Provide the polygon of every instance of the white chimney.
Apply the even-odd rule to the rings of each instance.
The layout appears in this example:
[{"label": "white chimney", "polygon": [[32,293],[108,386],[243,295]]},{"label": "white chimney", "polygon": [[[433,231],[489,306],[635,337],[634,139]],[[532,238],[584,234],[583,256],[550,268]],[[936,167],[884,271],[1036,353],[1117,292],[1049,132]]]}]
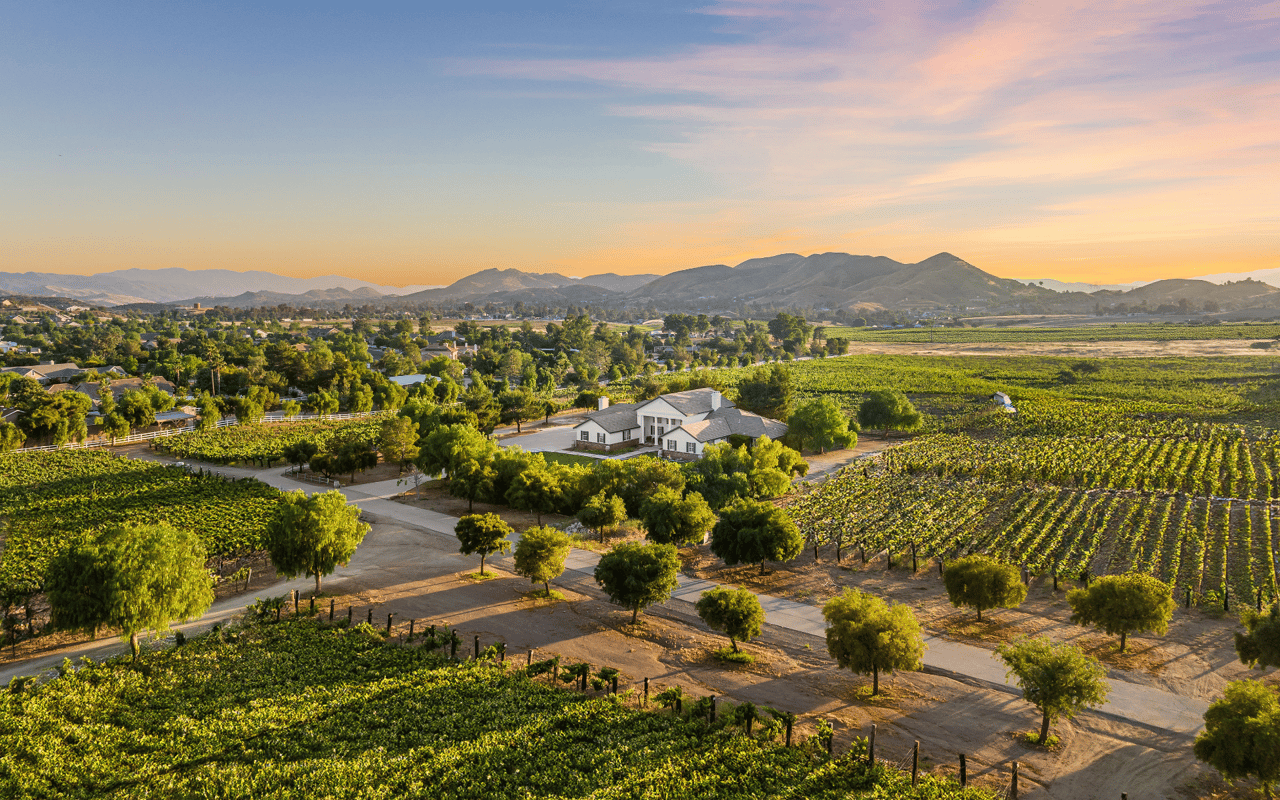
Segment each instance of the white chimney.
[{"label": "white chimney", "polygon": [[720,409],[721,406],[722,396],[719,391],[711,391],[710,401],[711,409],[713,411]]},{"label": "white chimney", "polygon": [[610,402],[608,396],[599,396],[597,403],[597,410],[602,411],[608,408]]}]

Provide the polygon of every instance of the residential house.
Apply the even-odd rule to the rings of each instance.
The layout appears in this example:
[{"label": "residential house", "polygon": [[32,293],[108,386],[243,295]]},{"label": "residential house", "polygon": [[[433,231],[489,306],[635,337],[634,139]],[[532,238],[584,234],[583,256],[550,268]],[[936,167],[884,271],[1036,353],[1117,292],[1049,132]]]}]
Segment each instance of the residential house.
[{"label": "residential house", "polygon": [[603,452],[645,444],[656,445],[661,456],[683,460],[693,460],[701,457],[707,445],[727,440],[730,436],[739,435],[754,439],[764,435],[777,439],[787,432],[787,424],[738,409],[718,391],[705,388],[667,394],[643,402],[610,406],[608,398],[601,398],[599,406],[586,420],[575,427],[575,449]]}]

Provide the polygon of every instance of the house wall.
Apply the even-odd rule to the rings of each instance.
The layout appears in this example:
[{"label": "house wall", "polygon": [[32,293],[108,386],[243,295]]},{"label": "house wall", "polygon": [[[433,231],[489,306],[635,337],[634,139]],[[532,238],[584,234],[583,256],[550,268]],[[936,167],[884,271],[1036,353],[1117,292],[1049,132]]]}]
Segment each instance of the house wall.
[{"label": "house wall", "polygon": [[[574,437],[573,449],[597,452],[608,452],[637,443],[638,430],[611,432],[606,431],[598,424],[593,421],[589,420],[580,424],[573,429]],[[583,440],[584,432],[588,438]]]},{"label": "house wall", "polygon": [[703,444],[683,430],[678,430],[663,437],[661,452],[663,457],[681,460],[695,460],[702,457]]}]

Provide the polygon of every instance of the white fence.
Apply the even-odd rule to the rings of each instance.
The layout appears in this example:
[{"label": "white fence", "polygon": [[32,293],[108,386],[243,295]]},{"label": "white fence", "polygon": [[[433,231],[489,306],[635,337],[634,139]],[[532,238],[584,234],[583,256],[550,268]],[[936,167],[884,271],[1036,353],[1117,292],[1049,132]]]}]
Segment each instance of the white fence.
[{"label": "white fence", "polygon": [[[197,424],[193,422],[183,426],[120,437],[113,440],[106,437],[99,437],[81,442],[70,442],[60,446],[53,445],[38,447],[20,448],[13,452],[40,452],[71,449],[83,449],[124,445],[191,432],[197,429]],[[326,420],[341,421],[377,415],[386,412],[378,411],[345,413],[323,415],[306,413],[287,418],[283,412],[271,412],[264,416],[263,422],[293,422],[307,420]],[[239,424],[235,417],[223,417],[215,425],[219,428],[235,426]]]}]

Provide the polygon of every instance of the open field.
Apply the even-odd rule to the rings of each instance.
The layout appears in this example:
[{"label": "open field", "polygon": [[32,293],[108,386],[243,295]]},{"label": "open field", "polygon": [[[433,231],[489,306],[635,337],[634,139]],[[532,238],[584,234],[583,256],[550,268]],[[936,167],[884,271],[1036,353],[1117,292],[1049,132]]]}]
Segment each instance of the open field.
[{"label": "open field", "polygon": [[1072,318],[1060,327],[1052,327],[1054,320],[1045,321],[1044,326],[1028,324],[1023,320],[1016,325],[960,328],[950,327],[883,329],[835,326],[826,326],[826,336],[849,338],[855,342],[894,343],[1032,343],[1150,341],[1274,340],[1280,336],[1280,325],[1268,323],[1199,324],[1110,322],[1102,318]]}]

